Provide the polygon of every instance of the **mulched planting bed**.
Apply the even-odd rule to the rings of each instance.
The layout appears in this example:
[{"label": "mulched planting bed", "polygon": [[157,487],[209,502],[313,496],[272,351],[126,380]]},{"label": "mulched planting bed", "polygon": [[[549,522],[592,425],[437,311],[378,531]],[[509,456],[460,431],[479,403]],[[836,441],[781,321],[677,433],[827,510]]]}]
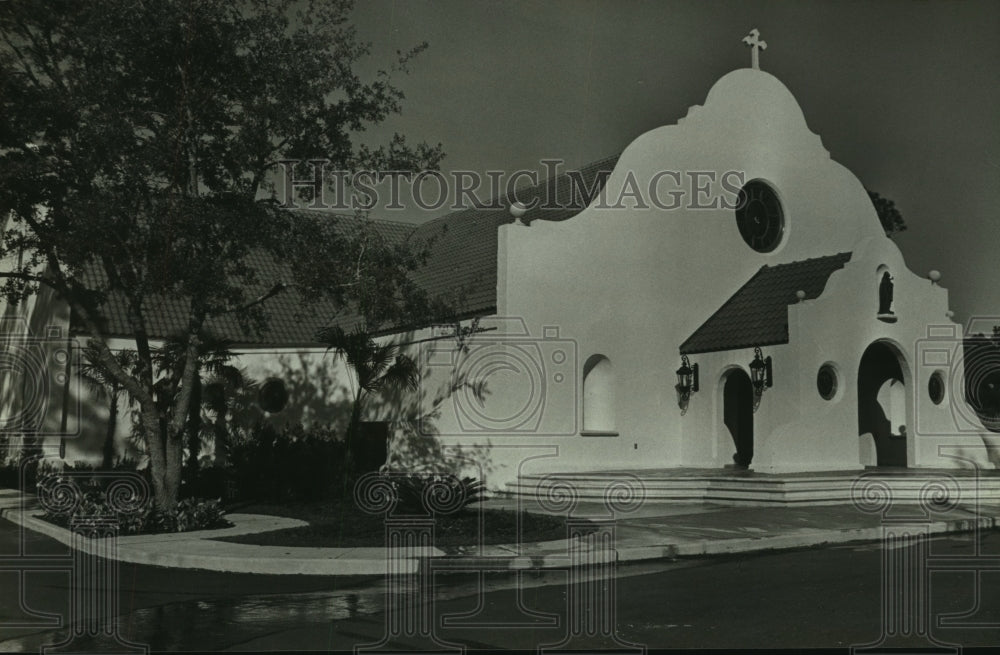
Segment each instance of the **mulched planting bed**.
[{"label": "mulched planting bed", "polygon": [[[227,512],[281,516],[308,521],[310,525],[262,533],[218,538],[218,541],[256,545],[306,547],[383,547],[385,543],[385,524],[382,516],[375,516],[362,512],[350,504],[329,502],[291,505],[258,504],[229,507]],[[567,536],[564,517],[521,513],[521,537],[517,533],[517,515],[514,511],[479,508],[473,505],[453,514],[436,517],[434,545],[442,548],[500,544],[525,543],[562,539]],[[482,521],[483,533],[480,539],[480,521]]]}]

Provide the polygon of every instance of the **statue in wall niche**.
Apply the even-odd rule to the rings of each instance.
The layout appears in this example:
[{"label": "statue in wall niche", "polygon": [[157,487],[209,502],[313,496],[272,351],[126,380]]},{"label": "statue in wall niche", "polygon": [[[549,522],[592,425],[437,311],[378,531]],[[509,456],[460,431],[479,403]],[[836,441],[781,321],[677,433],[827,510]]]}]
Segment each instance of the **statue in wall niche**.
[{"label": "statue in wall niche", "polygon": [[891,307],[893,300],[893,279],[887,270],[883,275],[879,287],[879,306],[878,315],[893,314]]}]

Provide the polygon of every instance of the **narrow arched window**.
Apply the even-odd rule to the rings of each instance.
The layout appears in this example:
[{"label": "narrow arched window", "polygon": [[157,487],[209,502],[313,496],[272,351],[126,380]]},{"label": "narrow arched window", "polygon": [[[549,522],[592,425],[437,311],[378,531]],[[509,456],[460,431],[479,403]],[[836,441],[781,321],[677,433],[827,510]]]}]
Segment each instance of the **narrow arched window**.
[{"label": "narrow arched window", "polygon": [[612,432],[616,430],[614,403],[615,389],[614,376],[610,360],[602,355],[593,355],[585,362],[583,377],[583,430],[589,432]]}]

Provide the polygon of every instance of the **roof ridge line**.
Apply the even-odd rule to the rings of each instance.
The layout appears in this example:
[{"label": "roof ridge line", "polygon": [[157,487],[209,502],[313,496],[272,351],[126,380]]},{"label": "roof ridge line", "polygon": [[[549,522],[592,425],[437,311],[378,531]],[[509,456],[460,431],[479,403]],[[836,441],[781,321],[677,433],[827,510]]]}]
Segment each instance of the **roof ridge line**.
[{"label": "roof ridge line", "polygon": [[[359,219],[358,215],[308,207],[302,207],[300,208],[283,208],[282,211],[293,213],[295,212],[306,211],[316,212],[317,214],[322,213],[328,216],[333,216],[351,219]],[[421,223],[412,223],[390,219],[376,218],[369,217],[368,220],[375,221],[381,223],[389,223],[414,228],[418,227]]]},{"label": "roof ridge line", "polygon": [[[505,191],[490,198],[480,205],[468,207],[451,212],[419,224],[421,226],[428,225],[434,222],[468,211],[500,210],[505,207],[499,200],[509,201],[510,194]],[[536,184],[519,188],[521,189],[533,189],[543,187],[552,181],[567,177],[572,172],[580,172],[587,168],[613,160],[618,161],[623,151],[613,155],[609,155],[575,168],[571,171],[567,170],[552,176],[545,177]],[[514,189],[512,193],[516,193],[519,189]]]}]

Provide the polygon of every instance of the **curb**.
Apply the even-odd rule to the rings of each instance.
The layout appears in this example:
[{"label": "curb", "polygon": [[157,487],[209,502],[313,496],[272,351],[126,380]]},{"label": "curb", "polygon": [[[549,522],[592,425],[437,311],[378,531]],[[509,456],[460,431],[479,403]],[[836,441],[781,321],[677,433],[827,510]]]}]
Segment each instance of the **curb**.
[{"label": "curb", "polygon": [[[712,556],[794,549],[855,542],[877,542],[883,539],[883,526],[836,530],[805,530],[796,533],[763,537],[707,540],[675,545],[651,546],[626,546],[618,549],[618,562],[627,562],[666,558]],[[991,529],[998,526],[998,518],[985,516],[977,519],[960,519],[934,522],[927,525],[927,534],[934,535],[969,532],[975,529]]]},{"label": "curb", "polygon": [[[469,554],[450,554],[431,546],[419,556],[391,557],[392,550],[380,547],[358,548],[330,548],[262,546],[214,541],[213,537],[258,533],[307,524],[300,520],[258,515],[233,514],[228,516],[234,527],[208,531],[154,535],[132,535],[118,538],[115,559],[126,563],[221,572],[275,575],[359,576],[384,576],[390,568],[396,574],[413,574],[429,567],[438,571],[473,570],[478,567],[496,571],[513,571],[567,568],[575,563],[582,566],[612,561],[635,562],[683,557],[714,556],[812,547],[830,544],[882,540],[884,526],[845,529],[803,528],[776,535],[717,539],[686,540],[673,543],[630,545],[624,543],[612,551],[582,553],[579,543],[562,540],[520,545],[491,545]],[[4,503],[0,507],[1,517],[89,554],[105,556],[109,553],[105,540],[82,537],[33,515],[38,510],[23,510]],[[977,516],[947,521],[936,521],[926,525],[927,534],[944,534],[996,528],[1000,523],[996,516]]]},{"label": "curb", "polygon": [[[255,546],[212,541],[210,537],[232,535],[232,527],[228,529],[159,535],[137,535],[136,541],[128,541],[132,537],[118,537],[115,560],[126,563],[221,572],[273,575],[317,575],[321,576],[366,575],[384,575],[386,571],[386,560],[373,558],[345,559],[343,551],[349,549],[316,549]],[[19,510],[3,509],[0,513],[1,517],[88,554],[103,556],[107,555],[107,545],[103,540],[76,536],[69,530]],[[419,559],[407,560],[403,573],[417,573]],[[319,552],[310,557],[295,557],[295,551],[329,551],[324,558]],[[148,544],[169,541],[171,546],[169,551],[148,548]],[[306,523],[296,520],[294,524],[271,528],[295,527]],[[224,549],[237,553],[214,554],[210,551]],[[150,537],[164,537],[156,542],[151,541]],[[262,553],[262,549],[283,551]]]}]

